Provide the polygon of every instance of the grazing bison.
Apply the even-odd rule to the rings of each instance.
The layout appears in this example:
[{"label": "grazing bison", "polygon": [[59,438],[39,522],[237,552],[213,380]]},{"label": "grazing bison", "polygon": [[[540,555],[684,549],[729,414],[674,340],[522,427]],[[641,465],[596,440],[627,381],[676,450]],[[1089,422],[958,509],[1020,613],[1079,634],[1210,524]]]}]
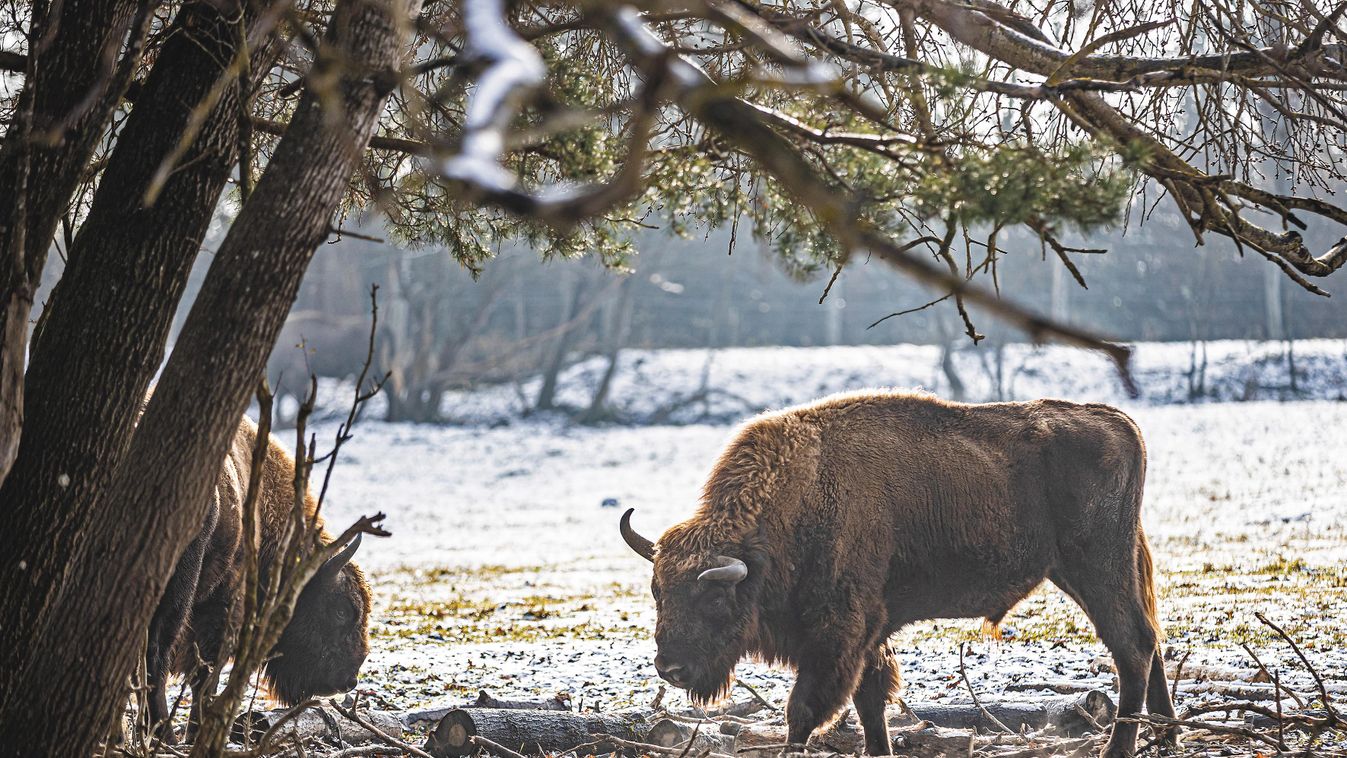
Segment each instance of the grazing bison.
[{"label": "grazing bison", "polygon": [[[197,661],[215,662],[224,636],[241,624],[244,557],[242,510],[251,475],[259,474],[258,508],[261,537],[259,556],[262,567],[269,566],[277,553],[282,530],[293,514],[295,461],[272,437],[260,473],[250,470],[258,428],[246,417],[241,422],[216,481],[210,511],[200,531],[179,562],[151,621],[147,649],[150,718],[166,739],[173,740],[166,695],[166,681],[171,672],[189,676],[193,691],[193,724],[198,719],[205,673]],[[286,704],[294,704],[312,696],[344,692],[355,687],[357,673],[368,652],[369,589],[360,568],[350,560],[361,542],[359,535],[320,569],[301,593],[291,618],[264,671],[273,694]],[[316,500],[306,493],[305,509],[312,516]],[[322,539],[328,543],[333,538],[324,531]]]},{"label": "grazing bison", "polygon": [[[738,659],[750,655],[795,667],[798,676],[786,710],[789,741],[801,745],[851,698],[863,727],[868,754],[891,753],[884,709],[900,678],[888,637],[912,621],[937,618],[984,617],[994,624],[1047,577],[1083,607],[1115,659],[1120,683],[1119,715],[1137,715],[1149,699],[1152,712],[1173,716],[1159,649],[1150,552],[1139,521],[1146,454],[1138,428],[1124,413],[1105,405],[1046,400],[1022,403],[960,404],[912,392],[870,391],[838,395],[750,420],[721,455],[705,484],[698,512],[651,543],[630,527],[630,509],[622,518],[621,531],[630,548],[654,563],[652,590],[657,610],[655,667],[661,677],[703,701],[725,694]],[[1132,754],[1138,725],[1118,722],[1104,754],[1110,758]]]}]

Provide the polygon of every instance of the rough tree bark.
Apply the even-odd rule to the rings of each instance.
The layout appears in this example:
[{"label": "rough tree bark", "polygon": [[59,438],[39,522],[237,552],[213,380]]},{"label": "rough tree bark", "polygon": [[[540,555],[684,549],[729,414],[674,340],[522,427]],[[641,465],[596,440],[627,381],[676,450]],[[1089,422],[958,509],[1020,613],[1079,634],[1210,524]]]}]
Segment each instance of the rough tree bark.
[{"label": "rough tree bark", "polygon": [[58,4],[53,16],[49,4],[40,0],[31,5],[30,47],[25,80],[14,122],[8,127],[0,152],[0,206],[6,214],[0,221],[0,477],[4,478],[15,458],[24,416],[23,373],[29,315],[53,235],[95,147],[103,126],[127,84],[132,65],[118,66],[118,56],[131,30],[127,61],[137,60],[150,4],[147,0],[70,0]]},{"label": "rough tree bark", "polygon": [[22,667],[5,673],[5,691],[24,695],[8,700],[0,731],[2,750],[47,755],[88,755],[113,724],[154,608],[177,559],[198,528],[217,468],[297,291],[300,278],[317,246],[326,238],[333,213],[398,77],[397,68],[419,0],[344,0],[338,6],[309,80],[311,85],[263,175],[215,257],[206,280],[115,477],[91,518],[100,527],[78,546],[58,587],[41,588],[54,596],[38,620]]},{"label": "rough tree bark", "polygon": [[[34,334],[26,381],[26,419],[17,460],[0,490],[0,546],[15,561],[6,565],[0,587],[0,626],[8,643],[0,647],[0,667],[11,671],[28,652],[22,635],[31,630],[50,596],[37,590],[54,586],[87,529],[96,499],[107,486],[126,449],[147,388],[161,362],[172,318],[215,207],[235,159],[238,115],[237,77],[227,70],[238,51],[237,20],[243,9],[200,1],[181,10],[113,150],[87,216],[69,250],[64,274],[48,301],[40,332]],[[196,111],[204,105],[210,114],[153,206],[142,202],[161,162],[172,156]],[[253,44],[253,72],[265,71],[275,43]],[[210,95],[219,82],[225,89],[212,109]],[[91,323],[118,326],[111,329],[90,328]]]}]

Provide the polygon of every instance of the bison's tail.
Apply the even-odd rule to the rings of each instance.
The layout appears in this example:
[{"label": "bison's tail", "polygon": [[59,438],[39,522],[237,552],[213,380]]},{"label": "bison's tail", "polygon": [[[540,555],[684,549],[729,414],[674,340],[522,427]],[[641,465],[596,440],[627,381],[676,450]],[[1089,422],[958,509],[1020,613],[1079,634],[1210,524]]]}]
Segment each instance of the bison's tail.
[{"label": "bison's tail", "polygon": [[1139,530],[1137,536],[1137,568],[1142,604],[1150,625],[1157,641],[1164,640],[1164,633],[1159,623],[1154,582],[1154,574],[1152,558],[1149,544],[1144,532]]}]

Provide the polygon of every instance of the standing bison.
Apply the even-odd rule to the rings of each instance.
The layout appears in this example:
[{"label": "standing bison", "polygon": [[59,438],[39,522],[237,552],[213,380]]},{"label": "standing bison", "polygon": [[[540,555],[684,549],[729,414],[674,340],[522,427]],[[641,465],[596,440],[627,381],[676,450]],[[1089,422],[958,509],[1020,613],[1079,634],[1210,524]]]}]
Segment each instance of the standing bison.
[{"label": "standing bison", "polygon": [[[267,454],[260,471],[251,471],[257,428],[246,416],[241,422],[217,479],[209,514],[199,533],[181,558],[152,619],[147,648],[150,720],[169,742],[174,737],[166,697],[166,682],[170,672],[188,675],[193,689],[193,724],[198,719],[205,673],[197,661],[215,662],[224,638],[241,624],[244,557],[242,510],[251,477],[259,475],[257,502],[260,537],[259,561],[264,570],[273,563],[286,522],[293,517],[295,462],[273,437],[269,440]],[[342,693],[355,687],[357,673],[368,652],[368,619],[371,603],[369,588],[359,567],[350,561],[360,542],[359,535],[328,561],[303,589],[290,620],[272,654],[264,672],[274,696],[290,706],[315,695]],[[317,501],[307,492],[304,507],[309,517],[315,515]],[[333,539],[324,531],[323,542]]]},{"label": "standing bison", "polygon": [[[746,655],[794,666],[798,675],[786,711],[789,741],[801,745],[851,698],[863,726],[868,754],[891,754],[884,710],[900,679],[888,638],[910,622],[936,618],[984,617],[994,624],[1047,577],[1084,608],[1117,664],[1121,716],[1137,715],[1149,699],[1151,712],[1174,716],[1159,649],[1150,552],[1139,521],[1146,456],[1139,430],[1125,414],[1109,406],[1049,400],[975,405],[945,402],[926,395],[885,390],[831,396],[814,403],[760,416],[747,424],[721,455],[705,484],[698,512],[653,543],[632,530],[629,509],[620,526],[627,545],[654,564],[652,590],[657,610],[655,667],[661,677],[704,701],[726,693],[737,661]],[[1104,753],[1109,758],[1133,754],[1138,725],[1118,722]]]}]

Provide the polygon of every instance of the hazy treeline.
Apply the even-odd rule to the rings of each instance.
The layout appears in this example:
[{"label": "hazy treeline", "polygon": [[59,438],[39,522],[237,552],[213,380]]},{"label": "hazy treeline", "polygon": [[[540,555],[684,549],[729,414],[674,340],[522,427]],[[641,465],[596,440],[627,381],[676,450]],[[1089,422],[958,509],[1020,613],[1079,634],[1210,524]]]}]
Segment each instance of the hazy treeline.
[{"label": "hazy treeline", "polygon": [[[450,389],[543,376],[538,394],[519,398],[521,407],[569,412],[584,420],[603,421],[608,389],[604,382],[585,408],[555,408],[557,375],[576,361],[598,355],[614,359],[627,348],[848,345],[910,343],[942,345],[952,351],[986,349],[997,360],[996,346],[1022,340],[1023,336],[974,310],[974,324],[987,337],[975,349],[949,301],[887,319],[890,314],[918,308],[936,297],[880,262],[863,263],[844,270],[820,305],[831,271],[788,275],[763,245],[742,232],[732,245],[728,228],[689,239],[656,230],[641,233],[627,270],[606,270],[595,259],[542,259],[526,246],[504,248],[475,278],[444,250],[403,248],[376,230],[364,230],[382,241],[345,236],[318,250],[270,363],[269,376],[284,390],[301,391],[309,373],[339,378],[357,372],[367,349],[370,286],[379,285],[380,324],[374,369],[390,372],[388,419],[439,421],[439,397]],[[996,280],[1005,296],[1121,341],[1186,341],[1347,337],[1347,299],[1314,297],[1293,284],[1261,258],[1241,255],[1221,240],[1197,248],[1178,220],[1158,217],[1116,239],[1107,253],[1072,255],[1089,288],[1082,289],[1056,257],[1031,238],[1008,236],[996,261]],[[186,300],[188,305],[205,268],[199,264]],[[59,274],[59,265],[49,269],[47,287]],[[1081,248],[1103,243],[1077,239]]]},{"label": "hazy treeline", "polygon": [[[388,417],[393,420],[437,420],[440,396],[450,389],[541,375],[544,380],[534,396],[520,398],[522,407],[555,410],[557,375],[576,360],[601,354],[613,361],[626,348],[919,343],[944,345],[953,350],[973,349],[949,301],[890,319],[884,316],[926,304],[933,297],[881,263],[858,265],[840,275],[822,305],[818,302],[832,272],[818,271],[801,279],[788,276],[758,243],[742,234],[732,247],[728,229],[685,240],[655,230],[641,235],[628,271],[608,271],[593,260],[540,260],[531,249],[504,249],[475,279],[448,254],[348,236],[319,250],[271,363],[271,376],[292,389],[311,370],[323,376],[345,376],[358,368],[366,348],[370,285],[379,284],[380,322],[374,368],[390,372]],[[1293,285],[1261,259],[1240,258],[1233,247],[1217,244],[1194,248],[1183,229],[1159,218],[1131,231],[1107,253],[1072,256],[1090,289],[1082,289],[1050,250],[1045,257],[1034,239],[1008,239],[998,258],[995,275],[1005,296],[1121,340],[1187,341],[1347,336],[1347,307],[1341,299],[1313,297]],[[975,324],[987,338],[978,349],[1016,341],[1021,336],[974,312]],[[588,408],[559,408],[588,420],[601,420],[608,387],[602,381]]]}]

